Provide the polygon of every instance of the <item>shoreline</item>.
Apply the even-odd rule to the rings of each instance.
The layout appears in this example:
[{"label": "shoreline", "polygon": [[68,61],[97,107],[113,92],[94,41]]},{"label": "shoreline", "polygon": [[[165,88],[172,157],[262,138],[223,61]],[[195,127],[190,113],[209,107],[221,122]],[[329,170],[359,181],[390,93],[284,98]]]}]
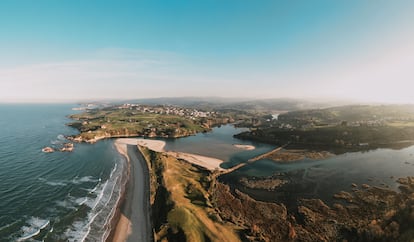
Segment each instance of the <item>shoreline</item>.
[{"label": "shoreline", "polygon": [[211,171],[217,170],[222,171],[228,170],[221,167],[219,166],[225,161],[218,159],[214,158],[195,154],[182,152],[171,151],[167,151],[166,154],[172,156],[177,159],[182,159],[190,163],[195,165],[200,166]]},{"label": "shoreline", "polygon": [[192,164],[197,165],[209,170],[213,171],[215,170],[224,171],[227,170],[219,166],[225,161],[219,159],[205,156],[196,154],[182,152],[170,151],[166,151],[164,148],[167,142],[159,140],[154,140],[138,138],[119,138],[114,142],[118,142],[119,144],[132,145],[137,145],[142,146],[154,151],[159,152],[163,152],[174,157],[178,159],[183,159]]},{"label": "shoreline", "polygon": [[131,171],[130,159],[127,153],[127,148],[126,144],[119,143],[117,140],[113,143],[116,149],[122,156],[124,156],[127,162],[127,178],[120,198],[118,204],[116,204],[116,211],[110,223],[111,225],[111,231],[108,237],[105,241],[108,242],[117,241],[126,241],[126,240],[131,232],[131,225],[130,221],[121,211],[126,199],[127,188],[128,184],[131,179]]},{"label": "shoreline", "polygon": [[[149,186],[149,177],[147,164],[142,160],[143,158],[138,148],[138,145],[144,145],[162,153],[165,142],[155,140],[133,139],[117,139],[114,143],[116,150],[127,159],[127,181],[123,189],[123,193],[116,207],[116,212],[110,224],[112,225],[110,234],[106,240],[107,242],[114,241],[118,242],[131,241],[151,241],[152,235],[150,221],[142,221],[146,219],[150,219],[149,209],[145,207],[149,206],[149,195],[144,194],[150,190],[145,186]],[[138,214],[143,211],[145,214]],[[137,206],[138,203],[141,207]]]},{"label": "shoreline", "polygon": [[[183,159],[192,164],[202,167],[211,171],[217,170],[222,171],[227,170],[219,166],[223,161],[219,159],[189,153],[169,151],[164,151],[165,141],[155,140],[150,140],[138,138],[119,138],[115,140],[114,145],[116,149],[127,161],[127,181],[123,189],[123,192],[116,207],[116,212],[111,221],[111,232],[106,240],[107,242],[114,241],[119,242],[124,241],[128,241],[130,237],[134,232],[133,227],[132,214],[135,208],[128,208],[132,202],[134,195],[134,190],[136,185],[142,185],[141,183],[137,182],[134,173],[134,165],[130,155],[130,148],[136,149],[136,152],[140,152],[137,146],[142,146],[157,152],[163,152],[178,159]],[[146,162],[144,167],[148,169]],[[144,181],[144,183],[150,182],[148,178],[148,181]]]}]

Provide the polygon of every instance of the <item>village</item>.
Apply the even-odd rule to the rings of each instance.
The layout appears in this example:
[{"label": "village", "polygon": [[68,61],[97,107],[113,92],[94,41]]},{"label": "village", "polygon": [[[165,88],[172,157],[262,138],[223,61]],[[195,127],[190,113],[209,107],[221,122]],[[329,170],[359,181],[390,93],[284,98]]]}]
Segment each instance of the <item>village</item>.
[{"label": "village", "polygon": [[135,110],[140,112],[143,113],[162,114],[169,115],[175,115],[189,118],[193,119],[200,118],[212,117],[216,116],[219,112],[211,112],[201,111],[196,109],[192,109],[175,106],[169,105],[158,105],[154,106],[150,105],[134,104],[126,103],[116,107],[119,109]]}]

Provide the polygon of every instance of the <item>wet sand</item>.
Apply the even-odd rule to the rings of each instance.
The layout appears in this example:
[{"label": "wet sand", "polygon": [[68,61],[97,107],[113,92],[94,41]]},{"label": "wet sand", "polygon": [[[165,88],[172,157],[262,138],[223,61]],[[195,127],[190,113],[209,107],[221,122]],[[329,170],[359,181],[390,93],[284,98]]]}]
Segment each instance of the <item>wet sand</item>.
[{"label": "wet sand", "polygon": [[124,200],[120,208],[120,214],[118,222],[115,229],[112,241],[120,242],[127,241],[140,241],[144,242],[148,241],[152,241],[152,231],[150,219],[149,186],[149,171],[145,159],[139,151],[136,145],[130,145],[120,139],[115,142],[115,145],[118,151],[127,158],[129,165],[129,178],[126,187]]}]

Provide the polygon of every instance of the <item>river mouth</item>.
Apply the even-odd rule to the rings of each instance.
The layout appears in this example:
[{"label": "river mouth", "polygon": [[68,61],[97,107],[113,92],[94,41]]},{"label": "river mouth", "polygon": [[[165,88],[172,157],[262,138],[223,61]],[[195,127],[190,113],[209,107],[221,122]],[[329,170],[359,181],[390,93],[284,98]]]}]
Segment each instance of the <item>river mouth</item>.
[{"label": "river mouth", "polygon": [[[399,191],[398,187],[397,178],[411,176],[414,174],[414,146],[399,150],[381,149],[365,152],[356,152],[343,154],[323,160],[302,160],[297,162],[281,164],[270,160],[260,160],[252,164],[247,165],[234,172],[220,176],[220,181],[229,185],[233,189],[237,189],[249,195],[256,200],[270,202],[283,203],[287,206],[289,210],[295,209],[301,199],[320,199],[329,205],[338,202],[333,196],[340,191],[351,191],[366,185],[371,186],[375,186],[392,190]],[[286,181],[275,189],[264,189],[248,188],[240,180],[247,177],[254,180],[275,179]],[[234,155],[229,161],[235,162],[234,156],[240,161],[240,155]]]},{"label": "river mouth", "polygon": [[[351,152],[335,156],[322,160],[311,160],[307,159],[288,163],[278,163],[271,160],[260,160],[245,166],[231,173],[222,175],[219,179],[234,189],[237,189],[249,195],[253,198],[262,201],[281,203],[285,203],[288,207],[296,205],[300,199],[307,198],[321,199],[329,205],[337,201],[332,196],[341,191],[352,191],[356,184],[359,188],[363,184],[385,188],[397,191],[399,184],[395,181],[400,177],[405,177],[414,175],[414,146],[401,149],[381,149],[359,152]],[[243,163],[252,158],[276,148],[275,146],[235,139],[233,135],[244,131],[230,125],[226,125],[219,128],[214,128],[212,132],[174,140],[167,140],[166,150],[174,150],[214,157],[224,160],[222,167],[227,168]],[[288,182],[273,190],[261,189],[252,189],[243,185],[239,180],[246,177],[259,179],[273,177],[287,181]],[[256,146],[255,150],[241,150],[234,147],[237,143]]]}]

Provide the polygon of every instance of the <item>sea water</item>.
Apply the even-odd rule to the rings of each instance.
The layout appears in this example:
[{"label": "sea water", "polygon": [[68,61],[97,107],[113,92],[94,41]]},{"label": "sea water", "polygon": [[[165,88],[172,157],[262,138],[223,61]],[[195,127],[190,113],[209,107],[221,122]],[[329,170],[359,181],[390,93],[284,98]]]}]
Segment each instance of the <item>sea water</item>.
[{"label": "sea water", "polygon": [[43,153],[42,148],[49,146],[58,148],[67,141],[64,136],[78,133],[75,129],[64,125],[71,121],[66,116],[75,112],[70,109],[75,105],[17,104],[1,104],[0,109],[0,241],[101,241],[107,237],[110,229],[109,222],[113,215],[115,206],[119,200],[126,163],[114,148],[111,140],[102,141],[95,144],[75,144],[74,152],[65,152]]},{"label": "sea water", "polygon": [[[125,179],[126,161],[114,148],[112,140],[104,140],[94,144],[75,144],[74,153],[42,153],[41,149],[46,146],[58,146],[67,141],[63,136],[78,133],[74,129],[64,125],[72,120],[65,117],[72,112],[73,105],[21,105],[0,105],[0,241],[101,241],[109,234],[109,225]],[[259,200],[285,203],[292,206],[301,198],[320,198],[328,203],[336,192],[352,189],[352,183],[386,187],[398,191],[397,177],[414,176],[414,146],[400,150],[382,149],[365,152],[346,153],[323,160],[306,160],[282,164],[266,159],[251,163],[232,173],[222,176],[221,180]],[[211,132],[178,139],[167,139],[165,149],[193,153],[222,159],[225,168],[244,163],[251,158],[276,148],[275,146],[236,139],[232,136],[246,130],[225,125],[214,128]],[[241,177],[267,177],[276,175],[288,180],[288,183],[273,191],[247,189],[239,183]],[[256,149],[251,151],[238,149],[233,144],[255,145]]]}]

